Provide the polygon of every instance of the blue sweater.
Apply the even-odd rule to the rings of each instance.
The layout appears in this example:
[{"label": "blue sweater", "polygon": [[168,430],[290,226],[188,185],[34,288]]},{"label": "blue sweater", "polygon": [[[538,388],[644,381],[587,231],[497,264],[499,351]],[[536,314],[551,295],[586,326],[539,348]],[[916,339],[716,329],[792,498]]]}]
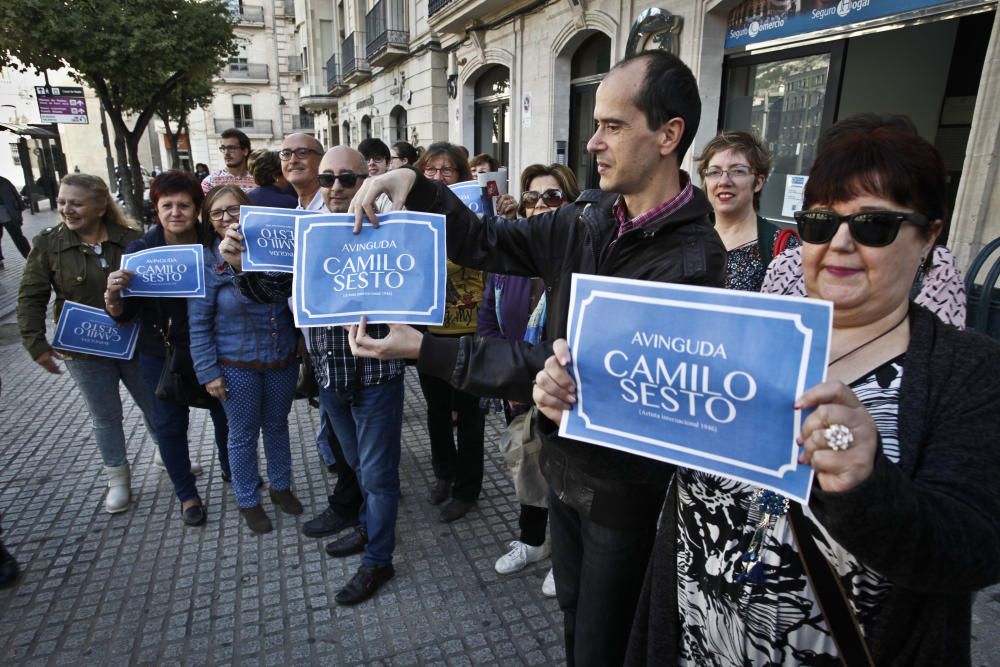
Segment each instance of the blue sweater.
[{"label": "blue sweater", "polygon": [[206,297],[188,299],[188,313],[191,353],[199,382],[205,384],[221,376],[220,365],[227,361],[252,364],[274,364],[292,359],[296,353],[296,334],[292,316],[286,303],[260,304],[243,297],[235,286],[233,270],[224,263],[218,251],[219,239],[215,239],[212,248],[205,248]]}]

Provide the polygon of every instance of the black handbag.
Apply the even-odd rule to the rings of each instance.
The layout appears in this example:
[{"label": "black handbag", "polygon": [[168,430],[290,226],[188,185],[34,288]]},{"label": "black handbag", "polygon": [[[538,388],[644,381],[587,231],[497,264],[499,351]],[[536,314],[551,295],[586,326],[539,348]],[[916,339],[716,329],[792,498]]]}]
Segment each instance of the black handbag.
[{"label": "black handbag", "polygon": [[219,405],[218,401],[210,395],[198,380],[193,367],[193,361],[189,349],[177,345],[171,342],[169,336],[171,323],[168,319],[167,331],[161,331],[166,351],[163,368],[154,393],[160,399],[191,407],[210,409]]}]

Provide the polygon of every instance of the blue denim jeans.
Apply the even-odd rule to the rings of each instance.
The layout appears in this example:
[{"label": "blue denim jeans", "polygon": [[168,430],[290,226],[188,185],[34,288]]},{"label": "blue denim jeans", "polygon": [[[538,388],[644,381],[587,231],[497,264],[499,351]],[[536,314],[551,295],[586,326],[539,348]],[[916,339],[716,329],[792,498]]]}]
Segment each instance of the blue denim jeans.
[{"label": "blue denim jeans", "polygon": [[226,385],[227,398],[223,403],[229,426],[228,450],[232,476],[232,486],[238,507],[246,509],[259,505],[257,447],[258,437],[262,435],[270,487],[276,490],[288,490],[291,483],[291,459],[288,420],[298,376],[298,366],[293,364],[281,369],[249,369],[221,366]]},{"label": "blue denim jeans", "polygon": [[[162,459],[173,484],[178,499],[182,502],[198,497],[195,478],[190,469],[191,465],[188,435],[189,419],[189,406],[157,398],[154,393],[165,363],[164,358],[141,354],[140,363],[144,380],[152,396],[153,408],[151,417],[153,428],[156,434]],[[221,469],[229,475],[227,443],[228,431],[226,416],[221,404],[217,404],[210,412],[213,424]]]},{"label": "blue denim jeans", "polygon": [[137,356],[130,360],[119,360],[107,358],[65,359],[66,367],[79,389],[91,415],[94,437],[105,466],[116,467],[127,464],[126,442],[123,426],[123,412],[118,383],[123,382],[132,398],[142,411],[147,430],[155,442],[158,442],[150,420],[152,416],[152,394],[142,378],[139,360]]},{"label": "blue denim jeans", "polygon": [[367,530],[368,540],[362,560],[363,565],[380,566],[391,564],[395,545],[395,530],[400,490],[398,469],[400,460],[402,413],[404,391],[403,378],[399,377],[386,383],[362,388],[348,398],[329,388],[321,388],[319,396],[321,404],[330,418],[348,464],[356,471],[364,500],[359,513],[360,524]]}]

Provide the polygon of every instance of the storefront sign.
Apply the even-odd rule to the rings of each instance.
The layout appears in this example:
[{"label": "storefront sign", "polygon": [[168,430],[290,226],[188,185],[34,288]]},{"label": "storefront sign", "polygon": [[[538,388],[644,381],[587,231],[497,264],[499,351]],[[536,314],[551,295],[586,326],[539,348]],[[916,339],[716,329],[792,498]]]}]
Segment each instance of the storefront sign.
[{"label": "storefront sign", "polygon": [[842,26],[948,3],[949,0],[819,0],[815,2],[770,2],[762,3],[755,0],[746,0],[730,12],[725,49],[769,41],[780,38]]},{"label": "storefront sign", "polygon": [[812,469],[797,462],[799,450],[796,440],[806,414],[793,408],[795,399],[807,389],[824,381],[832,317],[832,305],[824,301],[574,274],[573,278],[568,335],[578,402],[564,414],[559,434],[769,488],[806,503],[812,479]]},{"label": "storefront sign", "polygon": [[130,287],[122,291],[122,297],[146,296],[155,297],[205,297],[204,258],[204,247],[197,244],[164,246],[123,255],[121,269],[137,273],[131,278]]},{"label": "storefront sign", "polygon": [[293,269],[295,222],[297,216],[314,214],[319,212],[306,211],[272,207],[240,206],[240,230],[244,237],[242,256],[242,271],[270,271],[291,273]]},{"label": "storefront sign", "polygon": [[85,95],[83,88],[78,86],[35,86],[35,94],[41,123],[89,124]]},{"label": "storefront sign", "polygon": [[372,323],[382,322],[439,325],[443,322],[445,298],[445,219],[442,215],[404,211],[380,215],[378,229],[366,224],[358,235],[353,233],[354,214],[331,214],[297,217],[295,227],[293,287],[293,312],[297,327],[325,326],[355,324],[363,314]]},{"label": "storefront sign", "polygon": [[53,347],[63,350],[125,360],[131,359],[134,353],[140,328],[137,322],[127,326],[120,326],[103,310],[66,300],[62,308],[53,339]]}]

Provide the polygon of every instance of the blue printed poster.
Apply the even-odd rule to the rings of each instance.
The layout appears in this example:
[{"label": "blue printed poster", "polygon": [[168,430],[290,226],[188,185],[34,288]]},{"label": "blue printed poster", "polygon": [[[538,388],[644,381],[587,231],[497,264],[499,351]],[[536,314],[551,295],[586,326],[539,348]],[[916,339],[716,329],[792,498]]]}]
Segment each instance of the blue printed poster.
[{"label": "blue printed poster", "polygon": [[266,271],[291,273],[293,269],[295,223],[296,217],[320,212],[271,207],[249,206],[240,206],[240,230],[244,237],[242,256],[242,271]]},{"label": "blue printed poster", "polygon": [[477,180],[459,182],[449,186],[455,195],[473,212],[480,216],[484,214],[485,210],[483,202],[483,190]]},{"label": "blue printed poster", "polygon": [[205,297],[204,256],[203,246],[196,244],[163,246],[123,255],[121,268],[138,274],[131,278],[130,287],[122,291],[122,297],[144,296],[157,297]]},{"label": "blue printed poster", "polygon": [[117,324],[104,310],[66,300],[62,308],[53,339],[53,347],[68,351],[125,360],[131,359],[135,350],[140,328],[137,322],[125,327]]},{"label": "blue printed poster", "polygon": [[378,229],[366,224],[358,235],[353,234],[354,214],[329,214],[298,217],[296,222],[293,282],[293,313],[297,327],[355,324],[363,314],[371,323],[396,323],[441,325],[444,315],[446,278],[445,219],[443,215],[403,211],[380,215]]},{"label": "blue printed poster", "polygon": [[564,413],[559,435],[626,451],[765,487],[806,503],[814,474],[811,467],[797,463],[799,448],[795,440],[807,415],[793,409],[795,399],[807,389],[825,380],[833,305],[817,300],[574,274],[567,332],[578,399],[572,410]]}]

